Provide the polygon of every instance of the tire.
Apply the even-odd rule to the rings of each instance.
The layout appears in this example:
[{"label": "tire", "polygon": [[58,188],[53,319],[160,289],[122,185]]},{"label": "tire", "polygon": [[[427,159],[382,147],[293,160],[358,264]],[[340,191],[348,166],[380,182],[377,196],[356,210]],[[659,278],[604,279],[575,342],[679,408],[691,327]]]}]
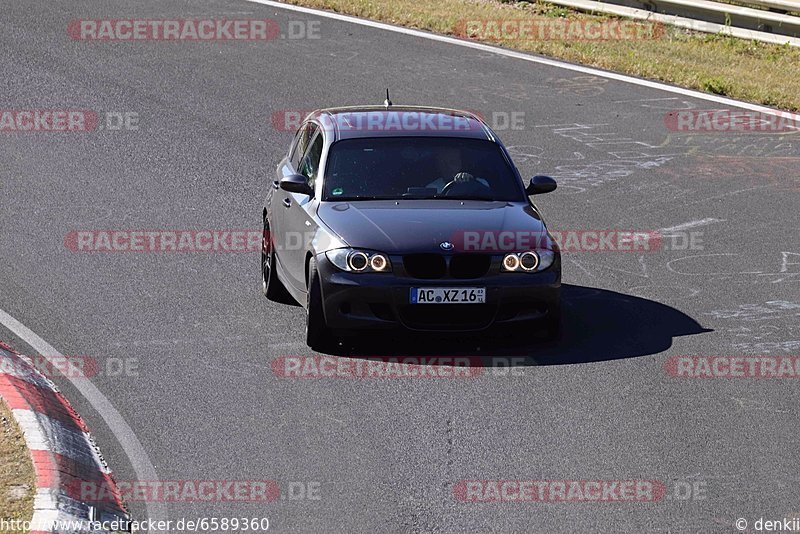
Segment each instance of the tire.
[{"label": "tire", "polygon": [[331,332],[326,323],[324,314],[323,301],[320,282],[315,260],[313,257],[309,260],[308,273],[307,301],[306,310],[306,342],[309,347],[316,351],[322,352],[331,347],[334,341]]},{"label": "tire", "polygon": [[269,224],[265,218],[263,222],[263,228],[261,254],[262,291],[266,298],[272,301],[282,303],[287,303],[291,302],[291,298],[287,290],[278,277],[274,267],[276,264],[275,251],[271,244],[269,229]]}]

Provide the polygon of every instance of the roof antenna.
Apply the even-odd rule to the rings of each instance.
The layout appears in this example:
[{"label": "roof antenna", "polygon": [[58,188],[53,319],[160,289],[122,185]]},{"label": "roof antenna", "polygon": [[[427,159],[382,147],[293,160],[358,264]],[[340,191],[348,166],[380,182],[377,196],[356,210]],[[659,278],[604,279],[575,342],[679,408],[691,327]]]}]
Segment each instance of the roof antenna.
[{"label": "roof antenna", "polygon": [[386,92],[386,100],[384,101],[384,105],[387,109],[393,105],[390,99],[389,93],[389,89],[387,87]]}]

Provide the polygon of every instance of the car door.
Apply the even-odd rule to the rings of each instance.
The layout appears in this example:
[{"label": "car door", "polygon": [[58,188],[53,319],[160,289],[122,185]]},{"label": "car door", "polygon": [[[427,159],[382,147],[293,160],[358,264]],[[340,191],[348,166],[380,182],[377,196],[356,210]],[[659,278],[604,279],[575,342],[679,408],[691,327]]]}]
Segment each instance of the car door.
[{"label": "car door", "polygon": [[[284,203],[284,218],[286,231],[284,237],[285,248],[286,268],[292,278],[291,282],[297,290],[306,291],[305,270],[305,258],[314,234],[315,227],[312,215],[318,201],[310,196],[298,193],[283,192],[286,196]],[[310,129],[310,138],[304,153],[299,162],[297,172],[305,177],[313,192],[319,172],[324,141],[323,133],[317,126]]]},{"label": "car door", "polygon": [[286,237],[287,229],[286,213],[290,200],[290,193],[280,189],[279,184],[281,179],[292,174],[299,174],[299,165],[311,139],[316,131],[316,126],[312,123],[303,123],[296,133],[288,155],[280,163],[276,170],[276,174],[272,184],[273,190],[270,202],[270,229],[271,237],[281,267],[285,268],[289,259],[285,252],[287,243]]}]

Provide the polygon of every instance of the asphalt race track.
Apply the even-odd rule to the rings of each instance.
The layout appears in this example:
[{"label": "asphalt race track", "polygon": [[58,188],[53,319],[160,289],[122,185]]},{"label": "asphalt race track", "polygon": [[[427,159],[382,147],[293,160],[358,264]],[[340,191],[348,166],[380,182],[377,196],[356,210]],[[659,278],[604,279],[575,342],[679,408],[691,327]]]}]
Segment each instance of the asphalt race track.
[{"label": "asphalt race track", "polygon": [[[134,362],[132,370],[100,373],[91,380],[123,417],[147,454],[134,459],[100,412],[66,379],[55,380],[88,422],[118,481],[141,478],[135,464],[150,464],[161,481],[277,480],[283,496],[275,501],[129,502],[134,518],[267,517],[274,532],[659,532],[682,533],[735,532],[735,519],[784,518],[800,512],[797,461],[800,393],[797,378],[692,378],[671,376],[668,360],[678,356],[793,356],[800,353],[800,159],[800,142],[791,134],[680,133],[666,128],[664,115],[674,110],[719,108],[713,102],[409,36],[242,1],[2,2],[0,20],[0,109],[77,109],[136,114],[138,128],[84,132],[0,132],[0,307],[65,355],[88,355],[100,361]],[[352,355],[474,356],[489,366],[473,379],[296,379],[276,377],[271,364],[281,356],[311,356],[303,341],[303,308],[269,303],[260,292],[258,253],[85,253],[65,247],[65,237],[75,230],[146,229],[260,229],[261,207],[275,167],[293,135],[275,124],[285,111],[382,102],[387,86],[395,102],[477,110],[492,120],[524,176],[552,175],[560,189],[538,200],[552,229],[659,231],[665,236],[656,251],[573,251],[564,253],[566,337],[556,344],[541,343],[532,332],[458,339],[373,338],[340,351]],[[273,18],[283,31],[298,21],[318,23],[319,37],[258,42],[95,42],[70,39],[66,29],[70,19],[166,18]],[[667,492],[656,502],[463,502],[457,498],[459,480],[659,481]],[[24,353],[32,348],[0,325],[0,337]]]}]

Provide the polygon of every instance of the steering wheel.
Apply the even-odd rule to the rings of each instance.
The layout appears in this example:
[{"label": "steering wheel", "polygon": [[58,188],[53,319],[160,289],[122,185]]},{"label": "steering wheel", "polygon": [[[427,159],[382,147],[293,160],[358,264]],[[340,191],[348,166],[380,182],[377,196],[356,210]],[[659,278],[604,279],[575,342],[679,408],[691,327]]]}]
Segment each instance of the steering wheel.
[{"label": "steering wheel", "polygon": [[440,194],[446,196],[464,194],[481,193],[490,189],[480,182],[478,182],[472,174],[464,172],[460,172],[448,183],[444,186]]}]

